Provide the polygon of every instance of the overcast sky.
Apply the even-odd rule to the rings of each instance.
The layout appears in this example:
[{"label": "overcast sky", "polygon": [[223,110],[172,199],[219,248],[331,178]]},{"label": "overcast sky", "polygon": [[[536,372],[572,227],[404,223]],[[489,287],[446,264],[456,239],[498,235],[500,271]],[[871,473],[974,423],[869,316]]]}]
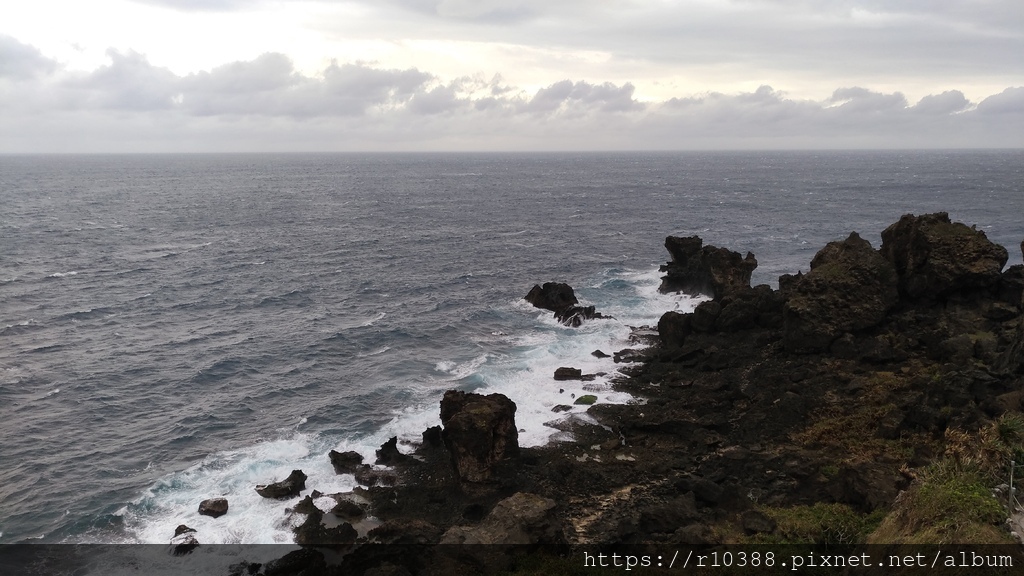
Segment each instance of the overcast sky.
[{"label": "overcast sky", "polygon": [[1024,2],[1017,0],[88,0],[5,1],[0,18],[0,152],[284,151],[415,150],[559,150],[1024,147]]}]

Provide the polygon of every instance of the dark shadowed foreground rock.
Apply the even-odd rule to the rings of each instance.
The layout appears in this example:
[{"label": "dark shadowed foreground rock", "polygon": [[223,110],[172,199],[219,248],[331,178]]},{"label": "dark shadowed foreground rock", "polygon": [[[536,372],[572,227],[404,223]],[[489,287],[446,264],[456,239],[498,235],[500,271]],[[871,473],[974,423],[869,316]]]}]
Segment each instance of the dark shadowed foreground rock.
[{"label": "dark shadowed foreground rock", "polygon": [[661,271],[666,272],[659,290],[664,293],[673,292],[683,292],[695,295],[702,294],[717,298],[738,290],[750,287],[750,281],[753,270],[757,267],[757,262],[753,254],[748,252],[744,258],[737,252],[712,246],[703,246],[703,240],[697,236],[689,237],[680,237],[668,236],[664,242],[673,260],[661,267]]},{"label": "dark shadowed foreground rock", "polygon": [[308,477],[300,470],[293,470],[285,480],[267,485],[260,485],[256,486],[256,491],[262,496],[266,498],[284,499],[296,497],[300,494],[301,490],[305,489],[305,481]]},{"label": "dark shadowed foreground rock", "polygon": [[846,240],[829,243],[814,256],[809,274],[794,277],[788,281],[780,281],[786,301],[784,308],[784,342],[788,350],[799,352],[826,350],[843,332],[853,332],[879,325],[899,299],[896,271],[893,266],[856,233],[852,233]]},{"label": "dark shadowed foreground rock", "polygon": [[456,526],[449,529],[441,540],[441,544],[528,545],[540,543],[559,544],[564,541],[562,527],[555,513],[557,505],[554,500],[533,494],[520,492],[498,502],[488,515],[476,526]]},{"label": "dark shadowed foreground rock", "polygon": [[483,395],[450,390],[445,393],[440,405],[440,418],[443,426],[442,439],[450,453],[453,464],[460,479],[467,482],[486,482],[492,479],[495,466],[500,461],[518,456],[518,433],[514,418],[516,410],[516,404],[502,394]]},{"label": "dark shadowed foreground rock", "polygon": [[228,513],[228,501],[224,498],[211,498],[200,503],[198,511],[200,515],[206,515],[216,518]]},{"label": "dark shadowed foreground rock", "polygon": [[1006,249],[989,241],[984,233],[962,223],[952,223],[946,212],[916,216],[908,214],[882,232],[881,254],[893,263],[898,274],[901,293],[912,298],[937,298],[965,289],[987,287],[996,283],[1009,257]]}]

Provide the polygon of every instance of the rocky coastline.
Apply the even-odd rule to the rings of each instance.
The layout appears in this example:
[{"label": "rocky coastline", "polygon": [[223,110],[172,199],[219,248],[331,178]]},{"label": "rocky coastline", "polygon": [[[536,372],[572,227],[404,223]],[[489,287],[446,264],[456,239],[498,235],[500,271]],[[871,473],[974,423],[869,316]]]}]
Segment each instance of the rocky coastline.
[{"label": "rocky coastline", "polygon": [[[295,513],[306,515],[295,540],[305,548],[267,565],[238,564],[236,574],[376,574],[546,573],[558,571],[523,567],[524,551],[555,564],[573,551],[627,545],[838,544],[1013,544],[1021,535],[1008,523],[1006,474],[1010,460],[1024,461],[1024,265],[1006,267],[1008,252],[974,228],[941,214],[906,215],[883,231],[879,249],[855,233],[826,245],[813,258],[808,272],[781,276],[778,289],[749,285],[757,258],[704,244],[700,238],[666,238],[669,261],[661,289],[705,295],[693,313],[665,312],[655,329],[638,330],[637,348],[614,353],[626,363],[613,385],[638,399],[627,405],[594,404],[587,411],[598,424],[572,419],[563,422],[575,440],[532,449],[518,446],[514,398],[449,391],[440,403],[440,426],[424,430],[422,443],[405,455],[393,439],[378,450],[375,469],[354,453],[331,453],[336,472],[354,474],[363,486],[351,494],[332,495],[338,506],[326,513],[314,506],[318,491],[297,502]],[[590,307],[581,307],[568,285],[551,283],[531,289],[525,298],[571,327],[607,318]],[[298,472],[284,484],[261,487],[271,498],[295,497],[305,476]],[[566,366],[552,380],[588,376]]]}]

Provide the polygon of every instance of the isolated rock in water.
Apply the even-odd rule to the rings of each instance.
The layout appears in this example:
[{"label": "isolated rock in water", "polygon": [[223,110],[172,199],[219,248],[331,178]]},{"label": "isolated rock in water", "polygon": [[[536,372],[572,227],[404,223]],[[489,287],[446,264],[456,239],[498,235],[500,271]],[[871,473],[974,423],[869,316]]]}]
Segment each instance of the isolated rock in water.
[{"label": "isolated rock in water", "polygon": [[190,533],[196,533],[196,530],[183,524],[180,525],[175,528],[175,537]]},{"label": "isolated rock in water", "polygon": [[518,433],[515,421],[516,404],[502,394],[483,395],[450,390],[445,393],[440,406],[440,416],[443,428],[442,439],[450,453],[454,467],[460,479],[467,482],[486,482],[492,479],[495,467],[500,461],[519,456]]},{"label": "isolated rock in water", "polygon": [[363,461],[362,455],[354,451],[349,451],[340,453],[332,449],[329,454],[329,458],[337,474],[352,474],[355,470]]},{"label": "isolated rock in water", "polygon": [[604,352],[599,349],[592,351],[591,355],[597,358],[606,358],[610,357],[610,355]]},{"label": "isolated rock in water", "polygon": [[199,543],[195,536],[196,530],[183,524],[176,528],[174,537],[170,541],[172,555],[183,555],[191,553],[195,548],[199,546]]},{"label": "isolated rock in water", "polygon": [[497,503],[488,515],[476,526],[456,526],[449,529],[442,538],[441,544],[474,544],[529,545],[541,543],[558,545],[564,542],[563,531],[555,512],[557,506],[556,501],[533,494],[519,492]]},{"label": "isolated rock in water", "polygon": [[578,306],[571,306],[563,310],[555,312],[554,316],[561,323],[571,327],[578,327],[582,324],[584,320],[611,318],[596,311],[594,306],[588,306],[584,307]]},{"label": "isolated rock in water", "polygon": [[573,327],[579,327],[584,320],[603,318],[609,318],[596,311],[594,306],[578,306],[578,301],[573,290],[568,284],[548,282],[543,285],[535,285],[524,298],[536,307],[553,311],[556,319],[563,324]]},{"label": "isolated rock in water", "polygon": [[560,367],[555,370],[554,374],[554,378],[556,381],[575,380],[579,380],[583,377],[581,369],[569,367]]},{"label": "isolated rock in water", "polygon": [[305,489],[305,481],[308,477],[300,470],[293,470],[289,476],[283,481],[265,485],[258,485],[255,490],[262,496],[266,498],[284,499],[296,497],[300,494],[301,490]]},{"label": "isolated rock in water", "polygon": [[200,515],[206,515],[216,518],[228,513],[228,501],[224,498],[211,498],[200,503],[198,511]]},{"label": "isolated rock in water", "polygon": [[549,310],[555,312],[559,312],[579,303],[571,286],[564,283],[549,282],[542,285],[535,285],[524,298],[536,307]]},{"label": "isolated rock in water", "polygon": [[854,332],[878,325],[899,299],[896,271],[891,264],[854,232],[847,239],[840,242],[831,242],[817,253],[811,263],[811,271],[788,282],[782,290],[785,300],[783,312],[783,341],[788,350],[799,352],[810,352],[826,350],[836,338],[846,332]]},{"label": "isolated rock in water", "polygon": [[719,298],[737,290],[749,288],[752,272],[757,266],[757,261],[753,254],[748,252],[744,258],[737,252],[712,246],[703,246],[703,241],[699,236],[685,237],[668,236],[665,241],[665,246],[673,259],[659,269],[666,274],[659,289],[663,293],[682,292],[694,295],[707,295],[715,298]]},{"label": "isolated rock in water", "polygon": [[908,214],[882,232],[881,254],[894,265],[899,278],[899,289],[902,294],[911,298],[939,298],[957,291],[988,287],[997,282],[1009,256],[1006,249],[989,241],[984,233],[961,223],[952,223],[945,212],[917,216]]}]

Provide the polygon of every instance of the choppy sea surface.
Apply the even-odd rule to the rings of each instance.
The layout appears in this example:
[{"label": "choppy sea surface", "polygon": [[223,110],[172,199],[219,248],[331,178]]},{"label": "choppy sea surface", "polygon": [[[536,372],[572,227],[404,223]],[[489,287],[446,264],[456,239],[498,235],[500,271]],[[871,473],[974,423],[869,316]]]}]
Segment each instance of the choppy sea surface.
[{"label": "choppy sea surface", "polygon": [[[536,445],[560,439],[550,421],[581,416],[581,407],[566,416],[550,410],[581,393],[595,393],[601,402],[629,402],[629,396],[611,391],[606,380],[621,366],[590,356],[595,348],[610,353],[628,346],[629,327],[654,324],[664,311],[692,307],[690,298],[657,294],[665,235],[698,235],[709,243],[758,256],[754,282],[774,284],[780,274],[805,270],[818,248],[855,230],[878,247],[880,231],[904,214],[946,211],[1009,248],[1010,264],[1020,263],[1024,223],[1024,151],[763,153],[0,156],[0,542],[166,543],[182,522],[198,529],[202,543],[290,543],[288,504],[261,499],[252,488],[302,468],[309,488],[329,493],[353,488],[353,477],[333,473],[326,452],[356,450],[372,461],[374,449],[392,435],[409,442],[438,420],[438,401],[447,388],[504,393],[517,402],[521,444]],[[521,300],[534,283],[568,281],[583,301],[616,318],[567,329]],[[551,373],[561,365],[610,374],[591,383],[554,383]],[[229,498],[230,514],[215,520],[197,514],[198,501],[215,495]]]}]

